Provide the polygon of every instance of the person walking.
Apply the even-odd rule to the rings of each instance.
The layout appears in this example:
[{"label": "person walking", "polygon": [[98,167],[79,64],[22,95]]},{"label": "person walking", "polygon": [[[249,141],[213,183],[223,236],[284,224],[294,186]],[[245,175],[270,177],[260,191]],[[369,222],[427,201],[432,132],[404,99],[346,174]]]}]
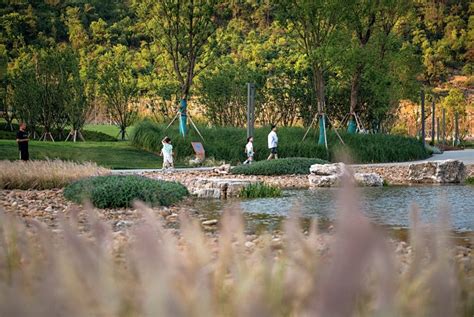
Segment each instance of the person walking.
[{"label": "person walking", "polygon": [[160,155],[163,156],[163,169],[174,168],[173,155],[173,147],[171,143],[171,139],[169,137],[165,137],[162,141],[162,145],[163,145]]},{"label": "person walking", "polygon": [[245,147],[245,152],[247,156],[247,160],[242,163],[245,164],[251,164],[253,161],[254,156],[253,141],[253,136],[252,138],[251,136],[247,138],[247,143]]},{"label": "person walking", "polygon": [[271,130],[271,131],[268,135],[268,147],[270,151],[270,154],[267,160],[276,159],[278,159],[278,154],[277,149],[278,143],[278,139],[277,132],[276,134],[277,129],[276,125],[272,125]]},{"label": "person walking", "polygon": [[29,154],[28,145],[29,139],[28,134],[26,131],[26,125],[25,123],[21,123],[19,127],[19,130],[16,135],[16,141],[18,145],[19,151],[20,160],[24,161],[28,161],[29,159]]}]

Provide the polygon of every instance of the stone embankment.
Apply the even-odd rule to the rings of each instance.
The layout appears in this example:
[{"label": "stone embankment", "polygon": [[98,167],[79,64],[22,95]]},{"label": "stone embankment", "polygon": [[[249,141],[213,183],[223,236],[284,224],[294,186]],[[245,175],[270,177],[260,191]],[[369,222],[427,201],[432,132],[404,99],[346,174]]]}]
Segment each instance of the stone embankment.
[{"label": "stone embankment", "polygon": [[[285,189],[306,189],[310,187],[310,182],[336,183],[336,177],[329,176],[333,172],[338,175],[338,164],[331,164],[326,167],[320,166],[321,175],[315,177],[316,172],[315,168],[307,175],[260,176],[228,175],[228,168],[211,171],[185,171],[165,173],[159,172],[150,172],[144,173],[145,176],[158,179],[178,181],[187,186],[191,193],[199,197],[222,198],[235,197],[244,185],[261,182],[270,185]],[[355,183],[362,184],[366,186],[381,186],[384,182],[390,185],[405,185],[425,183],[460,183],[464,177],[474,177],[474,165],[464,165],[458,161],[444,161],[417,163],[413,164],[396,164],[349,165]],[[335,169],[330,174],[329,169]]]}]

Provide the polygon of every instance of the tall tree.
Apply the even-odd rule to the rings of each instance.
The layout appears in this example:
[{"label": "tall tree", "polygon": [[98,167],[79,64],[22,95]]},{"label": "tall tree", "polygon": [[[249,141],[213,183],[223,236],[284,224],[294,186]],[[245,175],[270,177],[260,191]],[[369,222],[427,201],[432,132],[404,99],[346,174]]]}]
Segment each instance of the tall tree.
[{"label": "tall tree", "polygon": [[[181,86],[181,111],[186,112],[187,101],[190,96],[190,92],[194,78],[207,67],[212,60],[212,38],[218,28],[227,22],[226,7],[222,0],[134,0],[133,2],[140,20],[151,37],[160,44],[167,54],[175,75]],[[183,135],[186,132],[182,130]]]},{"label": "tall tree", "polygon": [[296,31],[300,39],[300,44],[309,59],[313,73],[313,78],[314,88],[318,101],[318,112],[323,112],[325,108],[325,84],[326,86],[325,76],[329,66],[329,59],[337,31],[343,21],[344,15],[346,11],[344,1],[336,0],[278,0],[278,16],[286,23]]},{"label": "tall tree", "polygon": [[120,129],[120,135],[123,141],[126,137],[126,128],[135,122],[138,116],[138,111],[136,103],[138,95],[138,86],[137,77],[134,71],[133,64],[133,54],[124,46],[118,45],[110,51],[103,55],[99,68],[98,83],[98,90],[103,100],[108,111],[114,122]]}]

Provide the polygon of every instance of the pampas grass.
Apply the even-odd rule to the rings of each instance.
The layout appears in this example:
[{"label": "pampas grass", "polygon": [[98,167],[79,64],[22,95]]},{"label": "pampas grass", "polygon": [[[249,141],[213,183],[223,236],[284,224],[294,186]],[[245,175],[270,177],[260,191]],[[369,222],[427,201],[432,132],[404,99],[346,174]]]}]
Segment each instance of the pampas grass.
[{"label": "pampas grass", "polygon": [[0,163],[0,189],[35,189],[40,190],[44,189],[61,188],[75,180],[86,177],[107,174],[108,170],[98,166],[94,163],[76,163],[57,160],[35,161],[14,161],[2,160]]},{"label": "pampas grass", "polygon": [[285,222],[281,243],[276,243],[270,235],[262,235],[254,248],[247,247],[242,215],[235,208],[225,212],[220,222],[219,236],[205,234],[198,221],[181,214],[179,235],[165,228],[149,208],[144,205],[138,206],[143,215],[143,221],[135,226],[130,236],[119,248],[110,227],[88,210],[90,234],[79,234],[77,227],[77,216],[62,220],[58,236],[36,220],[29,221],[27,230],[24,224],[10,214],[0,213],[0,316],[236,316],[470,316],[474,314],[473,300],[474,286],[472,268],[457,269],[447,235],[448,230],[444,213],[436,226],[424,226],[419,223],[416,210],[413,211],[413,227],[411,231],[411,247],[404,256],[397,255],[393,244],[382,233],[375,229],[357,208],[357,193],[346,189],[334,233],[328,246],[323,242],[315,222],[306,234],[302,231],[298,217],[294,215]]}]

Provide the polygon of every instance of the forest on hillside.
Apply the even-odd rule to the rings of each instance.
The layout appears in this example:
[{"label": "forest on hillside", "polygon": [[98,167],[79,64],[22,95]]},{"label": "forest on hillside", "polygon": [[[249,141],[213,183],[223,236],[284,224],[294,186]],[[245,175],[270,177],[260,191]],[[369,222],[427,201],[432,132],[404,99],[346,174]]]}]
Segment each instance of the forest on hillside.
[{"label": "forest on hillside", "polygon": [[288,126],[299,124],[308,125],[320,107],[332,120],[339,121],[348,113],[356,112],[366,126],[376,131],[392,127],[401,99],[419,102],[420,90],[424,90],[428,100],[437,87],[449,82],[453,75],[463,75],[466,79],[461,88],[451,89],[435,98],[451,98],[442,104],[454,111],[462,111],[467,103],[464,88],[474,86],[474,4],[468,0],[164,0],[63,0],[5,0],[0,6],[0,106],[7,121],[17,118],[38,126],[61,129],[68,125],[80,128],[92,111],[111,114],[119,124],[131,124],[140,114],[139,107],[157,120],[168,120],[175,114],[179,100],[184,97],[189,100],[189,110],[199,112],[201,119],[213,125],[244,126],[246,122],[246,82],[256,83],[256,123],[263,125],[272,123]]}]

